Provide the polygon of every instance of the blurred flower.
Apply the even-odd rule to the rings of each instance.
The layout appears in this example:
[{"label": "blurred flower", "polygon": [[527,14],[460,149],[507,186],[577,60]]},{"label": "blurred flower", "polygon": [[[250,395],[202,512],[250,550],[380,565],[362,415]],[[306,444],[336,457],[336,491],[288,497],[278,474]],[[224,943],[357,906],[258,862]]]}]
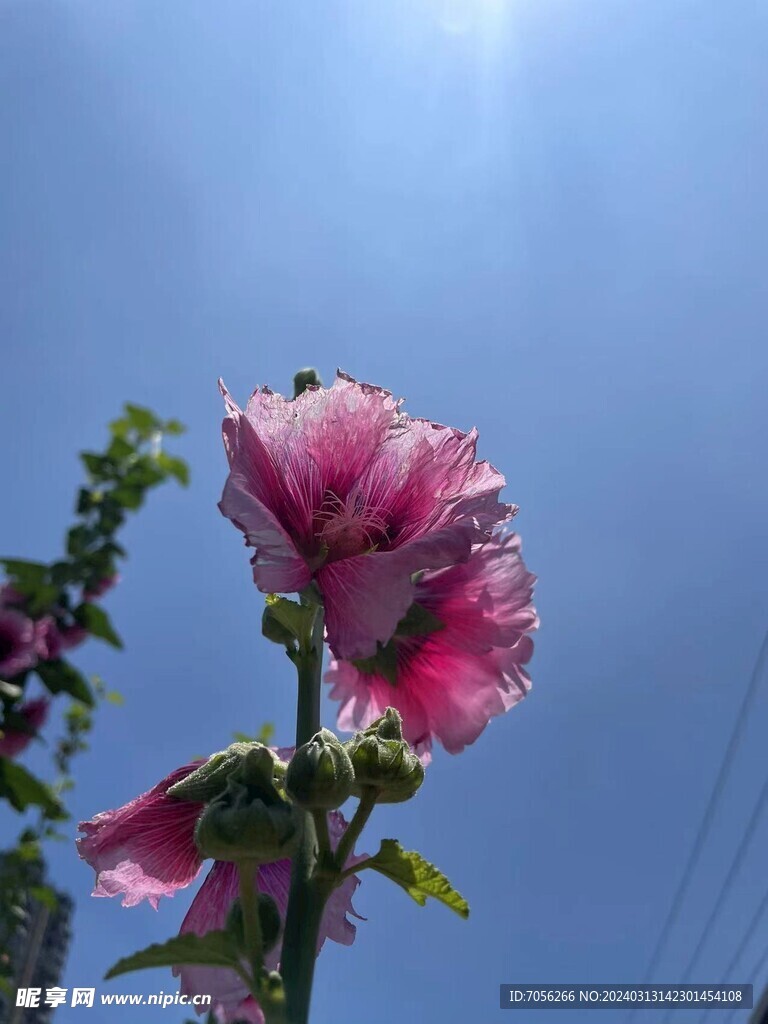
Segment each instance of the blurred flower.
[{"label": "blurred flower", "polygon": [[36,649],[40,660],[53,660],[58,658],[64,648],[64,636],[53,616],[46,616],[35,622]]},{"label": "blurred flower", "polygon": [[61,643],[61,650],[70,650],[78,646],[88,638],[89,634],[87,629],[78,623],[74,622],[67,625],[61,626],[59,634]]},{"label": "blurred flower", "polygon": [[9,758],[14,758],[24,751],[47,719],[49,702],[46,698],[38,698],[26,702],[13,709],[13,714],[20,719],[25,728],[9,727],[7,723],[3,725],[3,731],[0,737],[0,755]]},{"label": "blurred flower", "polygon": [[[77,841],[79,855],[96,870],[95,896],[112,896],[123,893],[122,906],[134,906],[146,898],[156,910],[160,896],[171,896],[197,877],[203,862],[194,839],[195,825],[206,804],[170,797],[166,791],[202,765],[201,760],[175,770],[152,789],[119,809],[105,812],[78,827],[85,835]],[[228,969],[185,966],[173,969],[181,978],[182,994],[210,993],[221,1021],[248,1020],[262,1021],[261,1011],[236,973]],[[236,865],[215,860],[181,925],[181,933],[192,932],[199,935],[223,927],[239,888]],[[320,929],[318,953],[326,937],[347,946],[353,942],[356,930],[347,915],[356,916],[351,901],[359,880],[351,875],[330,896]],[[287,905],[291,861],[286,859],[259,867],[254,875],[259,891],[272,895],[284,917]],[[339,812],[329,814],[329,828],[334,847],[347,825]],[[265,959],[270,969],[279,962],[280,944]],[[349,865],[363,858],[352,856]]]},{"label": "blurred flower", "polygon": [[0,677],[10,678],[33,666],[38,659],[36,630],[34,621],[13,607],[0,607]]},{"label": "blurred flower", "polygon": [[328,641],[338,657],[362,658],[374,655],[378,642],[386,644],[414,599],[413,573],[466,561],[473,545],[487,541],[495,525],[512,517],[517,508],[497,502],[505,478],[486,462],[475,462],[477,432],[467,433],[402,414],[391,393],[340,374],[331,388],[311,387],[291,401],[266,389],[254,393],[243,413],[221,384],[227,410],[222,433],[231,468],[219,508],[244,533],[247,545],[256,550],[252,560],[254,581],[262,592],[301,592],[314,578],[325,603]]},{"label": "blurred flower", "polygon": [[448,752],[457,753],[477,738],[492,717],[507,711],[527,694],[531,682],[523,666],[530,660],[534,646],[528,634],[538,627],[538,618],[531,602],[535,577],[527,571],[520,554],[520,537],[510,533],[474,549],[469,562],[422,575],[416,585],[415,601],[430,629],[420,634],[395,635],[392,648],[365,662],[332,661],[325,677],[333,685],[329,696],[341,702],[338,723],[342,730],[362,729],[385,713],[387,706],[395,706],[402,716],[404,738],[428,761],[434,737],[438,738]]},{"label": "blurred flower", "polygon": [[105,577],[93,584],[87,589],[83,591],[83,601],[93,601],[103,596],[116,585],[120,582],[120,577],[117,572]]}]

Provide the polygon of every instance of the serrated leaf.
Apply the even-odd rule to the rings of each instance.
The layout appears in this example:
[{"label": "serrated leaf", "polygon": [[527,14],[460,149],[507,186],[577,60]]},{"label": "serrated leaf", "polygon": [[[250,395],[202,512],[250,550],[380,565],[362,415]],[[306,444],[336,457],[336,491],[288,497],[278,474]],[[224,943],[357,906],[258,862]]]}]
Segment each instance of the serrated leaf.
[{"label": "serrated leaf", "polygon": [[46,687],[53,694],[64,692],[85,704],[92,707],[95,702],[90,687],[80,672],[67,662],[60,659],[43,661],[37,664],[35,670]]},{"label": "serrated leaf", "polygon": [[84,602],[75,609],[74,615],[77,622],[88,630],[90,634],[105,641],[115,648],[123,648],[122,641],[114,629],[106,612],[99,606],[90,602]]},{"label": "serrated leaf", "polygon": [[201,937],[190,933],[176,936],[161,944],[154,944],[117,962],[105,975],[105,981],[133,971],[158,967],[172,967],[178,965],[196,965],[233,968],[243,977],[243,970],[237,946],[233,937],[225,931],[212,931]]},{"label": "serrated leaf", "polygon": [[378,853],[374,857],[360,865],[356,870],[370,867],[398,884],[421,906],[425,905],[427,898],[431,897],[443,903],[465,919],[469,916],[469,906],[467,902],[450,883],[446,876],[417,852],[404,850],[397,840],[383,839]]}]

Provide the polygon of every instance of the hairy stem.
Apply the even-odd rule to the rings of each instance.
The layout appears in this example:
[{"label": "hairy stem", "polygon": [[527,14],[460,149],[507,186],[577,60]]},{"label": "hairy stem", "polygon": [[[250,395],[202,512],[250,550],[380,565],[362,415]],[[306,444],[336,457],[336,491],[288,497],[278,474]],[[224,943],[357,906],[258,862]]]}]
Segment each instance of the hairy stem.
[{"label": "hairy stem", "polygon": [[257,985],[263,959],[263,947],[258,907],[258,894],[255,883],[256,866],[250,861],[238,862],[240,904],[242,910],[245,946],[254,981]]},{"label": "hairy stem", "polygon": [[[318,852],[318,841],[314,816],[305,811],[301,844],[293,859],[290,890],[283,940],[282,972],[286,995],[288,1024],[308,1024],[317,942],[324,906],[330,891],[329,882],[314,876]],[[317,605],[311,630],[295,659],[298,671],[298,697],[296,743],[297,747],[309,741],[320,728],[320,699],[323,647],[323,608]]]}]

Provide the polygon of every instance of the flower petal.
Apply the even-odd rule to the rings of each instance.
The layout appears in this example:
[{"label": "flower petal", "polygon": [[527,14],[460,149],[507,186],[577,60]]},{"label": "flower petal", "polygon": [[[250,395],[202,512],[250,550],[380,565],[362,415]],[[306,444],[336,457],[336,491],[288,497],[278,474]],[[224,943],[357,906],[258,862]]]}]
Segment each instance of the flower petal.
[{"label": "flower petal", "polygon": [[120,808],[102,813],[89,821],[80,823],[79,828],[85,835],[77,840],[78,854],[96,870],[96,885],[93,896],[113,896],[123,892],[122,906],[134,906],[146,898],[156,910],[160,896],[172,896],[177,890],[190,884],[199,872],[202,861],[194,841],[194,827],[203,805],[198,803],[175,799],[167,795],[168,788],[185,777],[200,765],[199,761],[175,770],[152,789]]}]

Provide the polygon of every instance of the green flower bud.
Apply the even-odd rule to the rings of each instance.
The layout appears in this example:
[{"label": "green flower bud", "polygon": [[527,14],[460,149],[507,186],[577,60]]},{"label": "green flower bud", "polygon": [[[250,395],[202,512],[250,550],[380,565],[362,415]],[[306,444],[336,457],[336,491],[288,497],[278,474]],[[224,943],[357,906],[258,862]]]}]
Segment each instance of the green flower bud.
[{"label": "green flower bud", "polygon": [[354,771],[349,756],[341,743],[333,733],[323,728],[307,743],[297,749],[288,767],[285,779],[287,794],[300,806],[309,810],[331,810],[339,807],[351,796],[355,780]]},{"label": "green flower bud", "polygon": [[284,766],[269,749],[255,742],[239,742],[231,745],[225,750],[214,754],[186,777],[169,788],[168,795],[179,799],[197,802],[207,802],[224,792],[229,778],[239,771],[248,752],[259,746],[267,751],[273,762],[274,774],[279,777],[284,770]]},{"label": "green flower bud", "polygon": [[411,752],[408,744],[402,738],[402,720],[395,708],[387,708],[385,714],[364,731],[358,733],[345,745],[353,766],[355,777],[355,793],[360,796],[363,787],[374,787],[378,792],[377,803],[397,803],[410,799],[420,787],[424,778],[424,769],[419,759]]},{"label": "green flower bud", "polygon": [[[279,909],[274,899],[268,893],[258,893],[258,910],[263,952],[268,953],[277,943],[280,937],[282,925]],[[245,949],[245,941],[242,905],[238,896],[233,903],[227,916],[225,929],[233,935],[240,948]]]},{"label": "green flower bud", "polygon": [[315,368],[304,368],[296,373],[294,377],[294,397],[297,397],[305,391],[310,386],[322,386],[322,382]]},{"label": "green flower bud", "polygon": [[291,857],[299,843],[302,820],[300,811],[280,795],[274,784],[274,757],[268,749],[258,744],[253,744],[244,757],[237,773],[229,776],[225,791],[207,805],[196,826],[195,841],[203,856],[230,862],[249,860],[257,864],[263,864]]}]

